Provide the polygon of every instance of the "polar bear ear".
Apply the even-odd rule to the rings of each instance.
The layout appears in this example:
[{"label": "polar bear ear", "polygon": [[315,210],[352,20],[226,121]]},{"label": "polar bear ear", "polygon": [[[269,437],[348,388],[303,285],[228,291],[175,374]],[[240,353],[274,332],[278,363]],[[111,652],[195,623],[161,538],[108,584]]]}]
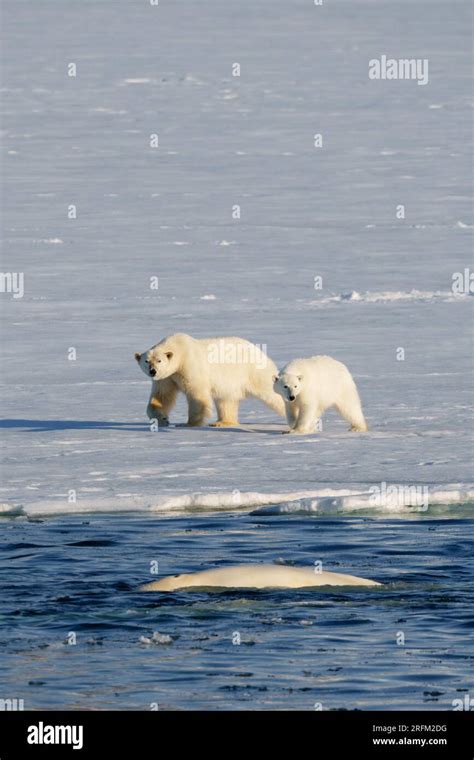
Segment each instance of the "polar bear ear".
[{"label": "polar bear ear", "polygon": [[298,375],[297,378],[300,382],[303,380],[303,376],[302,375]]},{"label": "polar bear ear", "polygon": [[137,362],[139,362],[141,358],[141,354],[137,352],[135,352],[134,356]]},{"label": "polar bear ear", "polygon": [[273,375],[273,383],[274,383],[278,382],[279,378],[279,376],[277,375]]},{"label": "polar bear ear", "polygon": [[170,360],[172,358],[173,354],[173,352],[168,352],[165,354],[168,360]]}]

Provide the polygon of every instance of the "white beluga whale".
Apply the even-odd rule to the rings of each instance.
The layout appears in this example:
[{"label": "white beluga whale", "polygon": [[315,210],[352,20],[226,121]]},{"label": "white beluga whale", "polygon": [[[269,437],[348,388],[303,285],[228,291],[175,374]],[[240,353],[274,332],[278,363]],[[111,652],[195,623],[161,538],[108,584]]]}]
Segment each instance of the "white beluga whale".
[{"label": "white beluga whale", "polygon": [[355,576],[331,572],[319,571],[314,567],[294,567],[289,565],[269,564],[250,564],[221,567],[193,573],[168,576],[141,586],[140,591],[170,591],[200,587],[239,588],[299,588],[325,586],[382,586],[379,582]]}]

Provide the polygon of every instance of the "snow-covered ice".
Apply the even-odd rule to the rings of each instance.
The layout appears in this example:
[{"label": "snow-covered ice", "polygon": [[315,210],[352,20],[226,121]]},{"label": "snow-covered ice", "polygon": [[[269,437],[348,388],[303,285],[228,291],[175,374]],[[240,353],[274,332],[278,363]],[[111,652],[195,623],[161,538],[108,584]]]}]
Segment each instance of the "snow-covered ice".
[{"label": "snow-covered ice", "polygon": [[[25,297],[2,294],[2,395],[6,451],[0,500],[34,511],[56,504],[58,511],[141,505],[150,509],[170,499],[235,491],[280,494],[325,488],[360,491],[377,482],[430,485],[432,494],[456,484],[463,495],[470,490],[472,457],[472,296],[452,293],[452,275],[469,267],[471,245],[469,133],[468,57],[458,53],[468,45],[467,3],[460,3],[456,15],[442,2],[418,24],[406,25],[406,3],[341,3],[314,7],[302,2],[241,3],[232,13],[214,0],[198,13],[193,4],[100,3],[68,4],[65,24],[58,17],[58,4],[52,0],[36,6],[32,25],[28,3],[5,13],[6,48],[3,61],[4,133],[4,156],[3,270],[25,273]],[[288,441],[278,419],[253,402],[243,406],[239,430],[183,429],[149,432],[144,414],[148,391],[132,356],[175,330],[198,336],[237,334],[266,346],[279,366],[298,356],[325,352],[347,363],[359,385],[371,433],[351,436],[336,417],[328,414],[321,435]],[[393,49],[395,39],[407,57],[422,48],[430,58],[430,83],[369,81],[366,63],[378,51]],[[76,62],[77,77],[67,77],[66,63]],[[312,146],[316,132],[323,133],[323,148]],[[395,208],[404,204],[406,219],[396,219]],[[231,76],[234,61],[241,63],[241,77]],[[150,148],[150,134],[159,135],[159,148]],[[182,402],[172,420],[184,422]],[[77,219],[68,219],[69,205],[76,205]],[[149,289],[152,277],[159,277],[159,290]],[[87,37],[75,33],[87,20]],[[76,361],[67,360],[70,347],[77,351]],[[70,490],[76,491],[77,503],[67,501]]]}]

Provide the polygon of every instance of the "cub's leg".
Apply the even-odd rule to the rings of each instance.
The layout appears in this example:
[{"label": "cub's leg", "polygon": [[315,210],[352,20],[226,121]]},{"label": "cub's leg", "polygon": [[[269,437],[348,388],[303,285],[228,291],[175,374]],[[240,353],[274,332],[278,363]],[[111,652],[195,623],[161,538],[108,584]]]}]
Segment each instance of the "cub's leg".
[{"label": "cub's leg", "polygon": [[353,391],[344,398],[344,400],[335,405],[338,412],[351,426],[349,431],[356,432],[366,432],[368,427],[363,414],[360,400],[356,388],[354,387]]},{"label": "cub's leg", "polygon": [[212,414],[212,398],[207,396],[202,396],[202,390],[200,395],[187,394],[188,406],[188,417],[187,426],[202,426],[205,422]]},{"label": "cub's leg", "polygon": [[237,426],[239,425],[238,418],[239,400],[228,400],[216,399],[215,404],[218,418],[216,422],[211,424],[212,427],[220,427]]},{"label": "cub's leg", "polygon": [[319,409],[310,404],[302,404],[299,409],[298,419],[295,425],[288,433],[293,434],[310,434],[315,432],[316,424],[321,414]]},{"label": "cub's leg", "polygon": [[150,420],[156,419],[159,426],[167,427],[169,424],[168,414],[175,405],[178,389],[172,380],[168,378],[158,381],[152,381],[152,388],[146,412]]},{"label": "cub's leg", "polygon": [[293,403],[286,403],[285,406],[286,416],[289,428],[292,429],[294,428],[298,420],[299,412],[299,408]]}]

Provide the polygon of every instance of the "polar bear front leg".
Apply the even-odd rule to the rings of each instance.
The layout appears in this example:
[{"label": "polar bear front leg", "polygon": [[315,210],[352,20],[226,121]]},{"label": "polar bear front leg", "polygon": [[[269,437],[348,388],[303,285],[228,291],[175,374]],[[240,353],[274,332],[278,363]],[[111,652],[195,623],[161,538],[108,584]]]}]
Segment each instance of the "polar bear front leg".
[{"label": "polar bear front leg", "polygon": [[178,390],[174,383],[168,379],[157,381],[152,381],[152,388],[146,412],[149,419],[152,420],[157,419],[158,426],[165,427],[169,425],[168,415],[175,403]]},{"label": "polar bear front leg", "polygon": [[297,405],[293,402],[286,402],[285,405],[286,416],[288,424],[290,430],[294,428],[297,423],[299,414],[299,409]]},{"label": "polar bear front leg", "polygon": [[238,416],[239,402],[235,400],[228,400],[216,399],[215,404],[218,418],[215,423],[211,423],[211,427],[234,427],[239,425]]},{"label": "polar bear front leg", "polygon": [[291,434],[310,434],[315,432],[316,422],[320,415],[319,410],[312,405],[301,405],[299,408],[299,412],[297,421],[294,427],[288,431]]},{"label": "polar bear front leg", "polygon": [[187,397],[188,401],[188,417],[187,426],[202,426],[205,422],[212,414],[212,398],[204,396],[197,396],[189,394]]}]

